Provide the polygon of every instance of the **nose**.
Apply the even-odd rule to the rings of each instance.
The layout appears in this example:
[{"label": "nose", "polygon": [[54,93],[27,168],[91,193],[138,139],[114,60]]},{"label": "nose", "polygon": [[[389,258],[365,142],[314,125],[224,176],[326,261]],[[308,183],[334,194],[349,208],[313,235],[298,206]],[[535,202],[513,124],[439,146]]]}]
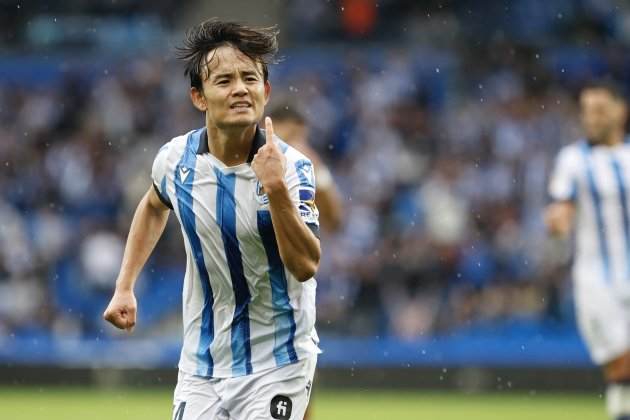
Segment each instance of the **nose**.
[{"label": "nose", "polygon": [[237,78],[235,82],[234,89],[232,93],[236,96],[243,96],[247,94],[246,83],[245,85],[244,81],[239,78]]}]

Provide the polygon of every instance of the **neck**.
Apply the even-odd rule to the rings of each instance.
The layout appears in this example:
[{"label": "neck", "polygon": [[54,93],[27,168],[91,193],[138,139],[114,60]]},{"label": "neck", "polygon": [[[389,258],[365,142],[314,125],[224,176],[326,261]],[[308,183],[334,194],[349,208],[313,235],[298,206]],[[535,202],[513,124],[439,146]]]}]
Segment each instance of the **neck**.
[{"label": "neck", "polygon": [[624,131],[621,129],[617,129],[610,133],[610,135],[604,140],[603,144],[607,145],[608,146],[613,146],[624,143]]},{"label": "neck", "polygon": [[235,166],[246,162],[252,146],[252,142],[256,131],[256,125],[226,129],[221,129],[213,125],[207,124],[208,144],[208,151],[227,166]]}]

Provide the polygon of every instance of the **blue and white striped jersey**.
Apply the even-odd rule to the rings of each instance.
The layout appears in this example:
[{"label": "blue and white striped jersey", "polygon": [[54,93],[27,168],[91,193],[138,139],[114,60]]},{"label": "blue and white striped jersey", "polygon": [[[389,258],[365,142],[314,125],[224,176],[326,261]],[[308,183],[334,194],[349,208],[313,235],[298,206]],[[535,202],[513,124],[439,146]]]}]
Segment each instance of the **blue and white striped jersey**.
[{"label": "blue and white striped jersey", "polygon": [[603,145],[592,145],[585,141],[580,141],[564,147],[559,153],[549,186],[550,196],[557,201],[571,201],[575,203],[577,211],[575,223],[576,235],[576,252],[574,264],[574,277],[577,282],[604,282],[623,294],[630,293],[630,183],[630,144],[625,143],[611,147]]},{"label": "blue and white striped jersey", "polygon": [[[202,128],[173,139],[161,148],[153,164],[152,173],[155,188],[162,201],[173,209],[182,227],[187,258],[183,292],[183,345],[179,365],[180,370],[194,375],[222,378],[240,376],[292,363],[319,352],[315,323],[315,278],[300,284],[284,266],[280,257],[268,206],[268,200],[249,164],[255,153],[265,142],[264,131],[258,128],[247,163],[228,168],[208,151],[206,128]],[[314,204],[315,184],[312,163],[301,153],[275,138],[287,159],[286,184],[302,219],[318,235],[318,213]]]}]

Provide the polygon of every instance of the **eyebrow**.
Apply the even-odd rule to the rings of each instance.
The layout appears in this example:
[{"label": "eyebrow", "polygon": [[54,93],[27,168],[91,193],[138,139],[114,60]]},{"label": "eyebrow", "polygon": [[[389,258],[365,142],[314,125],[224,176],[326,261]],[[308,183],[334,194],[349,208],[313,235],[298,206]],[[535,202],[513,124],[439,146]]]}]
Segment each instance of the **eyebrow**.
[{"label": "eyebrow", "polygon": [[221,73],[213,75],[211,73],[211,78],[214,80],[224,77],[231,77],[232,73],[233,72],[223,72],[225,73]]},{"label": "eyebrow", "polygon": [[[225,72],[221,73],[218,73],[214,75],[210,75],[212,80],[216,80],[223,77],[231,77],[233,74],[233,72]],[[260,72],[252,70],[245,70],[241,72],[241,73],[246,76],[254,75],[256,76],[260,76]]]}]

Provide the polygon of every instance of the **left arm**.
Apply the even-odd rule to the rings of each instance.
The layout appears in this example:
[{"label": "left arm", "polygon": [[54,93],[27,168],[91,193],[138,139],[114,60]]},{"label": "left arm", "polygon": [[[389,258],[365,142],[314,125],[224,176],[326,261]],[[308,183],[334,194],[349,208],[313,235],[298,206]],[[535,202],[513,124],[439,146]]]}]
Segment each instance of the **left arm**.
[{"label": "left arm", "polygon": [[317,193],[315,196],[315,203],[319,211],[319,220],[323,229],[329,232],[337,232],[341,227],[343,219],[343,204],[337,187],[331,173],[318,154],[311,147],[304,143],[297,149],[303,153],[312,161],[315,166],[315,175],[317,186]]},{"label": "left arm", "polygon": [[273,140],[273,129],[270,117],[266,119],[266,144],[260,148],[252,163],[252,167],[269,198],[269,204],[272,222],[280,255],[283,263],[296,278],[302,282],[311,279],[318,269],[321,251],[319,241],[300,217],[297,209],[290,196],[288,187],[285,181],[286,159]]},{"label": "left arm", "polygon": [[264,187],[269,199],[269,203],[272,222],[282,261],[292,274],[300,281],[306,281],[314,276],[318,268],[321,253],[319,240],[301,219],[295,206],[289,195],[289,191],[284,181],[273,184],[268,184]]}]

